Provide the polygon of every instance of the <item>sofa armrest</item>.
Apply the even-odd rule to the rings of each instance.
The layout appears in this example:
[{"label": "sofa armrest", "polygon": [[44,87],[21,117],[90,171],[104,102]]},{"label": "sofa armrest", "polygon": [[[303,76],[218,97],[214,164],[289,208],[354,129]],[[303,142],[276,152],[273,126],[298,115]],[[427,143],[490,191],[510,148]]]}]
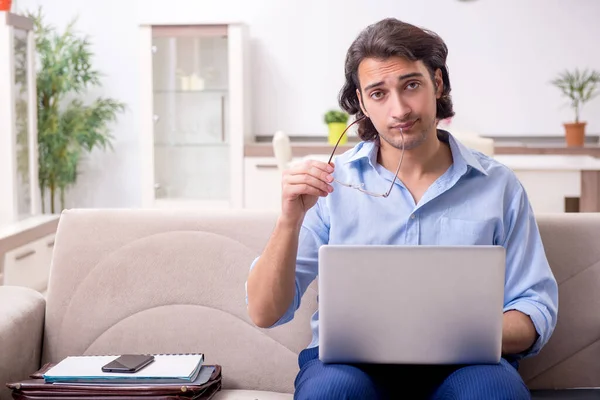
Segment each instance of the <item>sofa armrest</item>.
[{"label": "sofa armrest", "polygon": [[14,286],[0,286],[0,400],[11,399],[10,390],[6,387],[6,383],[26,378],[32,373],[39,369],[41,358],[42,335],[44,326],[45,306],[45,299],[40,293],[30,288]]}]

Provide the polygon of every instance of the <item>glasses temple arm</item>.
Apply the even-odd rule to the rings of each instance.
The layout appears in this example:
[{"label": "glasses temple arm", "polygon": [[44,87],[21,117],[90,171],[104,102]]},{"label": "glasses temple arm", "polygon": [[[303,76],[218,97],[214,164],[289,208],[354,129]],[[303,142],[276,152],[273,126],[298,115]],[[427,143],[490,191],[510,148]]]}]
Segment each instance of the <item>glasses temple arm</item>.
[{"label": "glasses temple arm", "polygon": [[330,156],[328,162],[328,164],[330,164],[337,148],[342,138],[346,132],[350,127],[356,123],[357,123],[366,118],[366,116],[364,116],[356,120],[346,127],[338,139]]},{"label": "glasses temple arm", "polygon": [[404,153],[404,137],[402,128],[400,128],[400,131],[402,143],[402,148],[401,157],[396,171],[394,175],[394,178],[390,187],[387,193],[386,194],[386,198],[390,194],[393,188],[402,164]]}]

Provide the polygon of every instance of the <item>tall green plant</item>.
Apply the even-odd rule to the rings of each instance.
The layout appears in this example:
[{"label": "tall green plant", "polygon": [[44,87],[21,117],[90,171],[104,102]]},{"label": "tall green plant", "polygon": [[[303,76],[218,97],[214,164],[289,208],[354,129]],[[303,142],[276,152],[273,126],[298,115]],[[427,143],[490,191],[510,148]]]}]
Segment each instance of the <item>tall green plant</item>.
[{"label": "tall green plant", "polygon": [[76,183],[78,175],[78,166],[82,156],[98,147],[104,150],[111,148],[113,138],[109,130],[110,123],[116,121],[117,114],[125,110],[125,104],[114,99],[100,97],[86,104],[82,98],[90,88],[101,86],[99,70],[93,69],[91,43],[88,36],[78,34],[75,30],[76,18],[72,19],[62,33],[44,21],[42,9],[38,8],[37,12],[27,14],[33,19],[35,27],[36,48],[39,68],[37,72],[39,183],[42,196],[42,211],[46,211],[45,196],[49,191],[50,197],[50,212],[55,213],[55,196],[59,193],[61,210],[65,208],[65,191]]},{"label": "tall green plant", "polygon": [[565,71],[559,74],[557,78],[551,81],[552,84],[561,90],[562,94],[570,100],[570,104],[574,111],[575,117],[575,123],[579,123],[581,109],[585,103],[594,98],[598,93],[598,84],[600,84],[600,72],[587,70],[582,71],[576,69],[573,71]]}]

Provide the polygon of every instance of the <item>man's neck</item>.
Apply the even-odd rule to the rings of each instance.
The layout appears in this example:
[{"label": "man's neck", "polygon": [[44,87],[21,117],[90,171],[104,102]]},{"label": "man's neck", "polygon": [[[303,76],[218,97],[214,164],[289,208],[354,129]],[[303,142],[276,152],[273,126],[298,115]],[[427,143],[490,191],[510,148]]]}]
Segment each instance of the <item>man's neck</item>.
[{"label": "man's neck", "polygon": [[[405,150],[401,168],[398,177],[404,181],[414,181],[430,175],[440,175],[449,168],[452,163],[452,154],[449,146],[438,138],[437,131],[431,135],[420,145],[413,149]],[[393,172],[396,171],[403,150],[395,148],[384,141],[381,141],[380,145],[378,161],[383,167]]]}]

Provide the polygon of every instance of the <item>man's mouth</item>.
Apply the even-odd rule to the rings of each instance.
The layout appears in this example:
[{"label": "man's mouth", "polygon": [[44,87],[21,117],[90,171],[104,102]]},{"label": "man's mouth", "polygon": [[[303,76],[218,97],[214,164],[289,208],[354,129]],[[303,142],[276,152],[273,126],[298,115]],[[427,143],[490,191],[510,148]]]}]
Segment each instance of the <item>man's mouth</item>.
[{"label": "man's mouth", "polygon": [[402,129],[402,131],[406,131],[410,129],[416,122],[418,120],[415,120],[407,122],[397,124],[391,127],[394,129]]}]

